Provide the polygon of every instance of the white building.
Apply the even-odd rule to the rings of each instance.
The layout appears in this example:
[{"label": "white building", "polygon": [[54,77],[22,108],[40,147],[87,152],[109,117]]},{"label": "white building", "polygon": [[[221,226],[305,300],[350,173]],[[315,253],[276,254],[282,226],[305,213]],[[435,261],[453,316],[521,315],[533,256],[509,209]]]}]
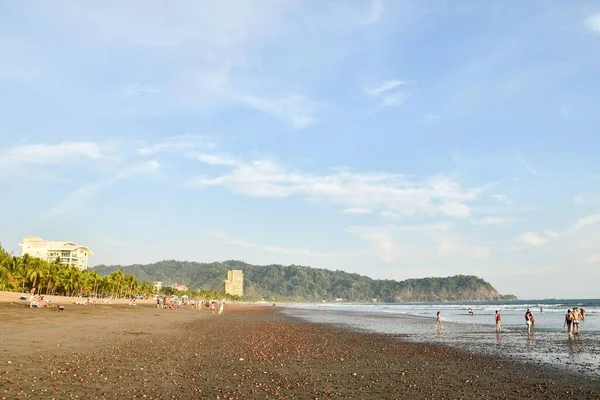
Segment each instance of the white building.
[{"label": "white building", "polygon": [[92,251],[87,247],[78,245],[73,242],[46,241],[39,237],[24,237],[20,245],[22,248],[22,255],[28,254],[29,256],[39,258],[49,262],[53,262],[60,257],[60,264],[75,266],[86,271],[88,267],[88,258],[94,255]]}]

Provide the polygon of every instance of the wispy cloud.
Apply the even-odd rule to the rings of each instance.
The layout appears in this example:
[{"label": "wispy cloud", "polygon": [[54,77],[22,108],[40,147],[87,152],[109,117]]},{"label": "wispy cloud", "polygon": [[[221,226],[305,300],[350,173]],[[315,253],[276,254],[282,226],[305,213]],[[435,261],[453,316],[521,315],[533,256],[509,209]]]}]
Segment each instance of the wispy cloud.
[{"label": "wispy cloud", "polygon": [[166,138],[162,141],[151,144],[143,144],[138,150],[139,155],[149,156],[159,153],[182,152],[188,152],[199,149],[209,149],[214,148],[214,144],[207,136],[183,135]]},{"label": "wispy cloud", "polygon": [[493,194],[495,195],[491,196],[499,202],[505,204],[512,204],[512,200],[509,196],[502,194]]},{"label": "wispy cloud", "polygon": [[300,196],[312,201],[324,201],[339,205],[346,209],[367,209],[377,212],[389,211],[398,216],[408,216],[416,214],[433,215],[437,214],[459,218],[470,216],[470,203],[476,201],[484,189],[480,188],[465,189],[457,182],[448,177],[438,176],[422,179],[417,179],[402,175],[388,173],[340,171],[329,174],[312,174],[291,170],[272,160],[260,159],[249,162],[235,161],[229,160],[230,170],[226,173],[215,177],[201,176],[194,179],[189,184],[193,186],[223,186],[234,192],[250,196],[269,197],[277,197]]},{"label": "wispy cloud", "polygon": [[343,212],[349,214],[371,214],[372,212],[372,210],[364,208],[346,208],[348,209],[344,209]]},{"label": "wispy cloud", "polygon": [[32,164],[40,165],[57,164],[64,164],[84,160],[98,160],[108,158],[99,144],[91,142],[66,142],[58,144],[40,144],[20,145],[0,151],[0,166]]},{"label": "wispy cloud", "polygon": [[538,176],[542,174],[538,169],[533,167],[533,166],[525,157],[522,153],[521,151],[517,151],[515,155],[515,160],[525,167],[526,169],[531,175]]},{"label": "wispy cloud", "polygon": [[148,84],[135,82],[131,82],[126,85],[121,91],[122,95],[130,97],[137,97],[142,95],[146,95],[159,94],[164,90],[156,84]]},{"label": "wispy cloud", "polygon": [[371,96],[375,96],[380,95],[399,86],[408,84],[407,82],[398,80],[390,80],[381,83],[374,87],[368,88],[364,91]]},{"label": "wispy cloud", "polygon": [[600,13],[588,17],[584,22],[584,25],[589,29],[597,33],[600,33]]},{"label": "wispy cloud", "polygon": [[427,114],[426,117],[425,115],[421,121],[421,123],[428,123],[436,121],[442,118],[441,117],[441,116],[437,114]]},{"label": "wispy cloud", "polygon": [[273,100],[256,96],[244,95],[235,95],[234,99],[239,102],[248,106],[253,109],[267,114],[290,123],[296,128],[301,129],[314,124],[316,120],[314,115],[320,104],[309,99],[303,96],[294,95]]},{"label": "wispy cloud", "polygon": [[408,82],[397,80],[388,80],[390,81],[385,81],[375,86],[365,89],[366,94],[379,100],[378,105],[371,111],[375,111],[381,108],[390,107],[397,107],[402,105],[408,100],[409,92],[405,90],[401,90],[400,87],[406,86]]},{"label": "wispy cloud", "polygon": [[211,165],[216,165],[233,166],[238,165],[238,161],[231,157],[225,155],[219,154],[213,154],[198,152],[193,152],[188,154],[189,158],[195,159],[203,163]]},{"label": "wispy cloud", "polygon": [[513,221],[513,219],[502,217],[485,217],[483,218],[471,220],[472,225],[501,225],[509,223]]},{"label": "wispy cloud", "polygon": [[522,243],[527,244],[533,246],[541,246],[545,245],[550,242],[552,238],[545,235],[541,235],[533,232],[527,232],[517,236],[516,240]]},{"label": "wispy cloud", "polygon": [[595,224],[600,223],[600,214],[593,214],[595,215],[590,215],[583,217],[579,219],[574,223],[572,225],[569,230],[569,233],[573,233],[588,226]]},{"label": "wispy cloud", "polygon": [[129,179],[141,174],[147,174],[156,171],[161,165],[156,161],[148,161],[132,167],[104,180],[85,184],[77,188],[67,195],[63,200],[56,204],[42,217],[46,219],[64,215],[72,215],[82,212],[90,201],[94,199],[98,195],[112,186],[121,181]]}]

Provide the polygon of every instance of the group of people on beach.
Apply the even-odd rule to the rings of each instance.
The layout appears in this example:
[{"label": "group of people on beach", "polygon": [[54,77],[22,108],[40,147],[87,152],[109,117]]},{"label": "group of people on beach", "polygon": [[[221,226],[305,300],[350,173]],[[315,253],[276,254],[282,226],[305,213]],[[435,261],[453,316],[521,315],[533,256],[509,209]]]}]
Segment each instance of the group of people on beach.
[{"label": "group of people on beach", "polygon": [[225,301],[223,300],[218,302],[215,300],[210,301],[204,300],[195,300],[181,299],[175,298],[167,295],[163,297],[156,297],[156,308],[161,309],[165,309],[176,310],[184,306],[189,306],[193,309],[198,310],[208,309],[214,314],[217,310],[218,305],[218,314],[223,314]]},{"label": "group of people on beach", "polygon": [[[578,335],[580,334],[580,320],[585,320],[585,311],[583,308],[573,307],[573,310],[569,309],[565,317],[565,321],[563,327],[567,327],[569,338],[571,338],[573,334]],[[533,314],[528,308],[524,315],[527,328],[527,332],[529,336],[532,334],[532,329],[535,324],[535,319]],[[495,320],[496,332],[498,333],[502,332],[502,317],[500,311],[496,309],[495,314]],[[438,311],[436,315],[436,322],[434,326],[435,330],[443,329],[443,325],[440,311]],[[469,316],[473,316],[473,311],[470,307],[467,312]],[[540,312],[543,312],[543,308],[540,306]]]},{"label": "group of people on beach", "polygon": [[585,320],[585,311],[582,307],[581,311],[578,307],[573,307],[573,310],[569,309],[565,316],[565,321],[562,327],[567,327],[569,337],[572,337],[573,334],[578,335],[580,334],[580,320]]}]

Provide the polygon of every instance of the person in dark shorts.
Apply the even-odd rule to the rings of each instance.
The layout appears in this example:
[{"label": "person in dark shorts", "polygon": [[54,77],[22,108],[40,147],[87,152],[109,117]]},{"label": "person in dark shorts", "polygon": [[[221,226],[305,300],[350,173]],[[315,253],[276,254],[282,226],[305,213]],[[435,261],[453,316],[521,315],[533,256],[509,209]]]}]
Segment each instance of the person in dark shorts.
[{"label": "person in dark shorts", "polygon": [[568,336],[570,337],[572,336],[573,326],[573,315],[570,309],[568,309],[567,313],[565,316],[565,321],[563,327],[565,327],[566,326],[568,330]]}]

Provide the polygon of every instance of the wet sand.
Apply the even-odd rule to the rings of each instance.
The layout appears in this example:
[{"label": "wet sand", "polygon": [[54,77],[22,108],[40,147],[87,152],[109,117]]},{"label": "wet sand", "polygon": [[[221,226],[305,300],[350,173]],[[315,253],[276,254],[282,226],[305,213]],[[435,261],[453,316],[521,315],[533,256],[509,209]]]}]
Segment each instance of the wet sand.
[{"label": "wet sand", "polygon": [[134,307],[126,305],[68,306],[64,313],[43,309],[31,310],[18,303],[0,303],[0,398],[145,398],[156,399],[219,398],[223,399],[286,398],[311,399],[337,398],[380,399],[421,398],[600,398],[600,383],[594,378],[573,375],[547,368],[496,360],[444,346],[404,342],[399,336],[358,333],[326,326],[306,323],[283,315],[274,307],[227,305],[223,315],[188,309],[176,310],[158,310],[146,303]]}]

